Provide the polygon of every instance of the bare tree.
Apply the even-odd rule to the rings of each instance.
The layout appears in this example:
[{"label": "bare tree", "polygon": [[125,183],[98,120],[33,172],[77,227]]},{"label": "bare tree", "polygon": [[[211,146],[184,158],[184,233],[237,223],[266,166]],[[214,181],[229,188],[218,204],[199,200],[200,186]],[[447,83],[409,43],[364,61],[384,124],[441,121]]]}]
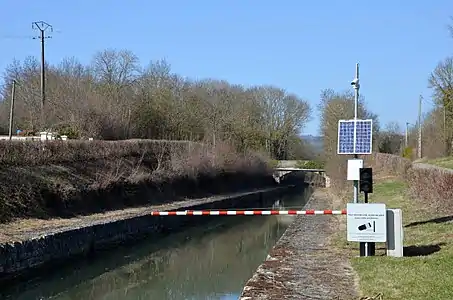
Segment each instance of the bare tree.
[{"label": "bare tree", "polygon": [[453,57],[448,57],[440,62],[429,77],[429,86],[433,91],[433,98],[437,105],[443,109],[443,118],[444,124],[443,129],[447,154],[451,154],[453,149]]},{"label": "bare tree", "polygon": [[379,152],[384,153],[394,154],[398,155],[401,154],[402,149],[404,146],[404,137],[401,128],[398,123],[394,122],[390,122],[386,124],[384,131],[379,132],[378,140],[378,144]]},{"label": "bare tree", "polygon": [[[423,121],[422,133],[422,152],[426,157],[435,158],[445,156],[449,147],[445,142],[446,138],[444,129],[444,125],[443,116],[444,111],[440,106],[428,112]],[[413,131],[411,136],[415,137],[418,132]],[[416,142],[414,137],[414,141],[409,140],[414,144]]]},{"label": "bare tree", "polygon": [[[75,137],[96,137],[107,139],[141,138],[204,141],[215,147],[227,143],[244,152],[250,149],[257,150],[266,150],[273,158],[286,158],[303,148],[299,135],[310,116],[311,111],[307,101],[282,89],[271,86],[259,86],[247,88],[224,81],[210,79],[194,81],[172,73],[171,67],[165,60],[151,61],[146,68],[141,68],[137,57],[129,51],[108,49],[95,54],[90,65],[83,65],[75,58],[67,58],[58,65],[49,65],[47,69],[47,92],[49,104],[46,109],[48,124],[40,124],[39,115],[39,63],[33,58],[27,58],[24,62],[14,61],[5,71],[5,79],[18,79],[17,119],[15,123],[22,128],[37,131],[50,128]],[[5,126],[9,110],[8,102],[10,85],[6,84],[2,91],[3,101],[0,105],[0,115]]]}]

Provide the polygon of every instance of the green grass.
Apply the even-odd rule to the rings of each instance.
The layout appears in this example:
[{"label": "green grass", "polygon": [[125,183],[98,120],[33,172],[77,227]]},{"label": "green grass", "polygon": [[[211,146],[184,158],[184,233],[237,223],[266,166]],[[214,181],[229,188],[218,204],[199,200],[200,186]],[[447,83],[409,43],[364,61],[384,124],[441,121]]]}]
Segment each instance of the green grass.
[{"label": "green grass", "polygon": [[453,169],[453,157],[449,156],[451,157],[446,157],[429,160],[426,163],[435,165],[441,167]]},{"label": "green grass", "polygon": [[[406,256],[402,258],[394,258],[385,256],[385,244],[376,243],[376,257],[358,257],[358,243],[347,243],[344,233],[339,234],[336,240],[336,244],[350,253],[352,265],[359,277],[360,292],[364,296],[373,296],[379,293],[383,294],[383,299],[412,299],[416,300],[435,299],[453,299],[453,221],[448,222],[421,224],[404,228],[404,246],[418,247],[416,251],[412,251],[413,255],[420,252],[421,246],[431,246],[440,245],[440,251],[424,256]],[[407,187],[405,183],[395,180],[387,180],[387,181],[375,184],[375,190],[370,198],[370,202],[386,203],[389,208],[401,208],[403,213],[403,222],[405,226],[411,223],[423,221],[446,216],[440,213],[430,212],[417,205],[407,194]],[[405,256],[410,253],[405,247]]]}]

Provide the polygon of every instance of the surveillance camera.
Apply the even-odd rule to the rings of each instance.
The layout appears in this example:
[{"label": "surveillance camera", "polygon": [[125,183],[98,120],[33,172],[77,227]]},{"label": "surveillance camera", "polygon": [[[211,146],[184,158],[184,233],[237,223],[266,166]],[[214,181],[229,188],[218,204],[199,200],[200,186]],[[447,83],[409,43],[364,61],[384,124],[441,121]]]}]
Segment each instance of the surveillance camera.
[{"label": "surveillance camera", "polygon": [[351,81],[351,85],[355,86],[356,85],[358,84],[358,79],[356,78]]}]

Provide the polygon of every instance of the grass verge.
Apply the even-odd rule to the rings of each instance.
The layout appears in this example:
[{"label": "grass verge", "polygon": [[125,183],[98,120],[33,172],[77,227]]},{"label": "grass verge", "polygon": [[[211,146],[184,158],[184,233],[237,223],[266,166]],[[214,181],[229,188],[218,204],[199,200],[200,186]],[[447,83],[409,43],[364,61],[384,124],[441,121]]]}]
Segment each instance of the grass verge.
[{"label": "grass verge", "polygon": [[449,156],[451,157],[444,157],[430,160],[426,161],[426,163],[441,167],[446,168],[453,169],[453,157]]},{"label": "grass verge", "polygon": [[351,263],[359,278],[359,286],[361,295],[370,297],[382,293],[382,299],[411,299],[415,300],[422,299],[453,299],[453,238],[453,216],[446,216],[441,212],[422,207],[418,202],[412,201],[408,194],[408,185],[402,181],[394,178],[381,181],[376,183],[374,192],[370,198],[370,202],[386,203],[389,208],[401,208],[403,212],[404,238],[404,258],[393,258],[385,256],[385,245],[380,243],[376,244],[376,256],[367,258],[358,257],[358,243],[347,243],[345,236],[345,230],[340,230],[335,239],[335,245],[343,251],[347,251],[349,257],[353,257]]}]

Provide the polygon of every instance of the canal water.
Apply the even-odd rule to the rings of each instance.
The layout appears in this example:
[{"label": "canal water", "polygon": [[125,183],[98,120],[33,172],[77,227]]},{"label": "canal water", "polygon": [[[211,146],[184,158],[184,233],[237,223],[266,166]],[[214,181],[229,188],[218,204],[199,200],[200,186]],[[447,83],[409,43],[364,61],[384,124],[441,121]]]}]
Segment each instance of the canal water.
[{"label": "canal water", "polygon": [[[102,253],[58,270],[49,272],[29,281],[0,292],[0,299],[19,299],[23,300],[46,299],[71,300],[79,299],[92,300],[146,299],[167,300],[238,299],[243,287],[293,220],[295,216],[220,216],[213,221],[196,228],[192,228],[155,241],[151,238],[138,244],[122,247]],[[301,208],[311,195],[311,189],[302,194],[287,196],[276,200],[273,206],[278,209]]]}]

